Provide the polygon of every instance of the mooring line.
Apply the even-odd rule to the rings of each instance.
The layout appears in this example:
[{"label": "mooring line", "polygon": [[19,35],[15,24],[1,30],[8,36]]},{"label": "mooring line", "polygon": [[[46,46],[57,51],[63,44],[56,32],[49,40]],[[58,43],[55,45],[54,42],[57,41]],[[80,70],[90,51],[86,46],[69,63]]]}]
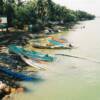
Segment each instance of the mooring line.
[{"label": "mooring line", "polygon": [[86,60],[91,61],[96,63],[100,63],[100,61],[97,61],[93,59],[89,58],[76,56],[65,54],[54,54],[60,56],[65,56],[74,58]]}]

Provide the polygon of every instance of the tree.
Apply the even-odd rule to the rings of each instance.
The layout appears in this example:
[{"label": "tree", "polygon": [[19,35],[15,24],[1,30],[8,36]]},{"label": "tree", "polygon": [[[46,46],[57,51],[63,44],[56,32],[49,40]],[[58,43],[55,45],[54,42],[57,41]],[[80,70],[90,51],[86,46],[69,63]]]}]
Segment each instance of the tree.
[{"label": "tree", "polygon": [[79,21],[80,20],[89,20],[90,18],[90,20],[95,18],[95,16],[83,11],[79,10],[77,12],[76,10],[76,15]]},{"label": "tree", "polygon": [[17,2],[17,6],[22,6],[24,2],[25,1],[20,0],[16,0]]},{"label": "tree", "polygon": [[53,4],[52,0],[47,0],[48,6],[48,20],[52,20],[54,18],[52,18],[54,14],[54,2]]},{"label": "tree", "polygon": [[42,29],[46,26],[50,25],[51,27],[51,24],[49,24],[50,21],[55,22],[55,20],[58,24],[62,24],[63,21],[63,25],[66,25],[66,23],[75,22],[81,20],[86,20],[95,18],[95,16],[79,10],[80,11],[75,11],[65,8],[67,7],[61,6],[55,3],[51,0],[31,0],[26,2],[25,0],[0,0],[0,15],[2,15],[7,16],[8,24],[8,26],[17,26],[19,28],[23,28],[23,26],[27,24],[32,24],[34,26],[34,30],[37,26],[37,29],[41,28]]},{"label": "tree", "polygon": [[46,24],[46,22],[48,15],[47,17],[48,13],[48,10],[46,4],[47,6],[47,1],[45,0],[38,0],[37,5],[37,18],[39,22],[40,20],[40,23],[45,24]]},{"label": "tree", "polygon": [[15,1],[13,0],[7,0],[6,3],[6,12],[8,24],[8,26],[13,26],[13,23],[12,23],[15,16],[14,5],[15,5]]},{"label": "tree", "polygon": [[4,4],[3,0],[0,0],[0,15],[2,16],[4,13]]}]

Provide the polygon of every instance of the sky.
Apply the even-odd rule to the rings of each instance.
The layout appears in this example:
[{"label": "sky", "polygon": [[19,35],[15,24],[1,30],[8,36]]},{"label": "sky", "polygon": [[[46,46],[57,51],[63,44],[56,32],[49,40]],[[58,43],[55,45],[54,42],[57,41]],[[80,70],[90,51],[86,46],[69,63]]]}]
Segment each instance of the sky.
[{"label": "sky", "polygon": [[54,2],[67,7],[68,8],[75,10],[82,10],[92,14],[95,14],[96,16],[100,16],[100,10],[99,12],[100,8],[100,0],[53,0],[51,1],[55,1]]}]

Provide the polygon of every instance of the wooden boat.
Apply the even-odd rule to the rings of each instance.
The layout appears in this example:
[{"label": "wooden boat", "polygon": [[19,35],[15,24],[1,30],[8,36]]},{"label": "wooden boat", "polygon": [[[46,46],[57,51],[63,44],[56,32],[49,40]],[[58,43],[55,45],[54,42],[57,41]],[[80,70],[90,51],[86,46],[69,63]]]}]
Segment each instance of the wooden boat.
[{"label": "wooden boat", "polygon": [[43,45],[44,46],[41,45],[34,44],[33,47],[41,49],[72,49],[73,47],[68,46],[66,45],[67,46],[55,45],[50,46],[46,45],[45,46]]},{"label": "wooden boat", "polygon": [[38,43],[39,44],[34,44],[33,47],[43,49],[71,49],[75,47],[73,45],[69,43],[64,41],[63,39],[62,43],[60,40],[60,42],[56,40],[50,39],[48,39],[48,42],[50,43],[43,45],[42,45]]},{"label": "wooden boat", "polygon": [[28,65],[40,70],[42,69],[46,69],[45,65],[43,64],[38,63],[35,61],[31,59],[27,58],[26,58],[23,56],[21,56],[22,60],[27,64],[28,64]]}]

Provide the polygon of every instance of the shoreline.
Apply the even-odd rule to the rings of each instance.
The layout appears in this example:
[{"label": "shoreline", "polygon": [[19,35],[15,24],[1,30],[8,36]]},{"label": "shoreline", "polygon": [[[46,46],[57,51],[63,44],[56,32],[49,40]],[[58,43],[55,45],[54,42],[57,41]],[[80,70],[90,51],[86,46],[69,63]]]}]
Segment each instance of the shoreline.
[{"label": "shoreline", "polygon": [[0,34],[0,38],[1,42],[0,40],[0,45],[4,45],[13,43],[13,39],[15,41],[16,40],[15,44],[17,42],[19,41],[17,40],[23,40],[19,42],[21,43],[19,44],[23,43],[21,44],[27,44],[23,42],[25,42],[29,40],[30,39],[35,39],[39,38],[48,37],[49,35],[53,35],[65,32],[66,31],[71,31],[69,30],[73,29],[73,27],[77,24],[79,23],[73,23],[75,24],[70,24],[69,27],[67,26],[68,27],[64,26],[59,25],[61,26],[57,25],[54,26],[57,28],[52,27],[54,28],[51,28],[47,27],[47,28],[41,31],[36,33],[37,32],[31,32],[24,30],[19,30],[18,28],[16,32],[16,29],[13,28],[9,29],[9,31],[8,32],[4,31],[5,32],[0,32],[1,36]]},{"label": "shoreline", "polygon": [[[26,40],[28,41],[27,43],[30,41],[28,40],[33,39],[40,38],[38,39],[46,38],[50,35],[54,36],[54,35],[58,34],[56,35],[66,32],[64,31],[68,31],[67,28],[63,30],[61,32],[57,32],[52,34],[50,33],[46,35],[42,34],[33,34],[31,33],[27,34],[27,32],[24,32],[20,33],[22,32],[17,33],[19,32],[15,33],[17,32],[4,33],[5,36],[3,37],[4,36],[0,36],[1,39],[8,39],[6,38],[10,39],[10,43],[9,44],[9,40],[7,44],[5,42],[2,46],[2,42],[0,45],[0,56],[3,52],[5,54],[9,51],[7,49],[9,48],[7,47],[8,45],[13,43],[12,39],[13,40],[16,40],[14,39],[18,37],[15,36],[19,34],[21,38],[23,35],[25,39],[25,37],[26,35],[26,38],[29,37],[29,39]],[[4,98],[11,97],[9,96],[13,93],[8,89],[9,90],[9,94],[6,94],[5,92],[5,96],[2,97]],[[16,45],[18,41],[22,44],[19,45],[22,45],[23,38],[22,41],[20,42],[21,39],[18,38],[18,39],[17,38],[15,43]],[[23,42],[25,42],[25,46],[26,45],[26,41]],[[31,35],[33,37],[30,38],[30,37]],[[17,91],[15,88],[14,91]],[[6,36],[6,34],[7,34],[7,35]],[[15,34],[15,35],[14,36],[14,34]],[[11,37],[10,38],[10,36],[11,36]],[[31,45],[31,44],[30,43],[30,45]],[[5,47],[5,48],[4,49],[4,47]],[[0,65],[1,65],[1,64],[0,63]],[[6,77],[6,76],[5,75],[5,77]],[[5,79],[5,81],[6,81],[6,80]],[[5,84],[6,84],[6,83],[5,82]],[[9,86],[9,85],[8,84],[8,86]]]},{"label": "shoreline", "polygon": [[[34,37],[34,39],[36,39],[36,37],[35,37],[37,35],[38,36],[38,34],[32,34],[32,33],[27,34],[27,32],[25,32],[25,33],[24,32],[22,34],[20,34],[21,32],[18,33],[20,34],[20,37],[24,35],[24,38],[25,38],[25,34],[26,34],[26,38],[28,34],[29,39],[28,40],[33,39],[32,37]],[[68,30],[67,27],[66,30],[62,30],[61,32],[58,32],[54,34],[49,34],[49,35],[46,35],[46,37],[45,38],[48,37],[49,35],[53,35],[53,36],[57,34],[59,36],[59,34],[62,35],[63,33],[68,32],[70,31],[70,29]],[[44,38],[44,34],[40,34],[40,36],[38,37],[40,39]],[[7,36],[12,35],[13,33],[11,33]],[[16,34],[14,38],[16,38],[16,35],[19,35],[16,33]],[[30,36],[29,35],[32,35],[32,37],[30,38]],[[71,31],[73,28],[71,28]],[[73,26],[74,27],[76,24]],[[23,34],[24,33],[24,34]],[[42,36],[43,35],[43,36]],[[13,37],[12,37],[13,38]],[[20,43],[21,43],[21,42]],[[26,43],[25,43],[26,44]],[[6,45],[5,45],[6,46]],[[25,45],[24,45],[25,46]],[[26,48],[27,48],[27,47]]]}]

